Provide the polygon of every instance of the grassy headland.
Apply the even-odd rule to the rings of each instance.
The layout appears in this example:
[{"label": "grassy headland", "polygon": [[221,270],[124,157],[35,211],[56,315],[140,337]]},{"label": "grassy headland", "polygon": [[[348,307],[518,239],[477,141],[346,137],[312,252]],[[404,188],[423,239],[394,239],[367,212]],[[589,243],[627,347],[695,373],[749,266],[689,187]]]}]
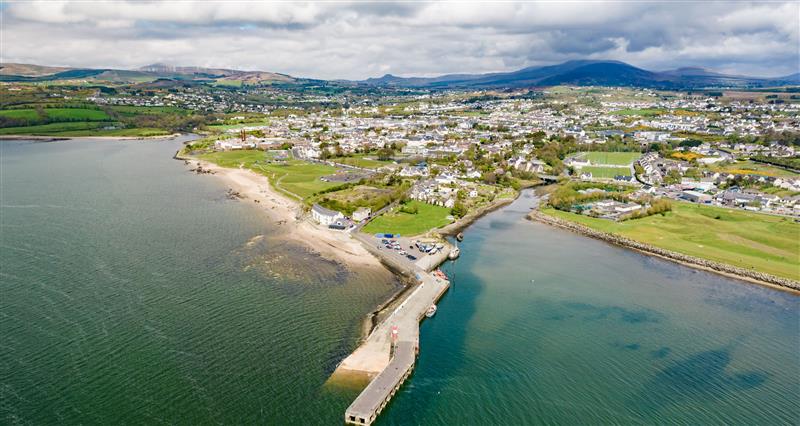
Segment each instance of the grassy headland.
[{"label": "grassy headland", "polygon": [[616,222],[543,207],[541,212],[565,220],[576,222],[597,230],[622,236],[661,248],[692,256],[750,269],[800,281],[800,225],[788,218],[716,207],[685,203],[673,203],[672,211],[662,215],[655,215],[630,221]]}]

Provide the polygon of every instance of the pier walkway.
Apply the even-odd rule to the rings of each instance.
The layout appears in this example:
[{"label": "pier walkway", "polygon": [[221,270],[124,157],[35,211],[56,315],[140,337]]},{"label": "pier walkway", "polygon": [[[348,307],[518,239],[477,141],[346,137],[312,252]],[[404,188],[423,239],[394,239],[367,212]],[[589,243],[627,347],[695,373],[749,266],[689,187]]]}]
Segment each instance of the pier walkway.
[{"label": "pier walkway", "polygon": [[[372,423],[413,369],[419,346],[419,324],[429,307],[437,302],[449,287],[450,283],[414,265],[410,270],[419,281],[418,285],[394,311],[372,331],[363,344],[340,364],[337,370],[377,374],[345,412],[345,423],[368,425]],[[392,328],[398,330],[394,348],[392,346]]]}]

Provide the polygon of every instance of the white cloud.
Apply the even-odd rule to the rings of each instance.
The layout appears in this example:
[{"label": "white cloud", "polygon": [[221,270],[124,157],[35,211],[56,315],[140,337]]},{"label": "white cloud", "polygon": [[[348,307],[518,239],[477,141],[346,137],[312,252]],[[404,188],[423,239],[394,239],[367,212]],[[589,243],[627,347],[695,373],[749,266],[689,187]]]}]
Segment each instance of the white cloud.
[{"label": "white cloud", "polygon": [[746,74],[778,75],[797,72],[800,44],[800,3],[654,3],[650,2],[532,3],[288,3],[184,1],[174,2],[119,1],[115,2],[44,2],[3,4],[2,59],[9,62],[28,62],[54,65],[131,68],[158,61],[179,64],[266,70],[319,78],[364,78],[389,72],[401,75],[433,75],[442,73],[499,71],[582,58],[619,59],[641,67],[658,70],[680,66],[703,66]]}]

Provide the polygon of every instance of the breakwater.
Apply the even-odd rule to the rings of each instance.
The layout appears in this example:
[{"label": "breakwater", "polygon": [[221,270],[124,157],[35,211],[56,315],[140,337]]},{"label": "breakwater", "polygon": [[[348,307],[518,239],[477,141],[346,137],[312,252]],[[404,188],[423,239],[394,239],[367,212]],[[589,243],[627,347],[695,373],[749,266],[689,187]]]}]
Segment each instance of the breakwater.
[{"label": "breakwater", "polygon": [[800,291],[800,282],[785,278],[779,277],[769,274],[692,256],[660,248],[653,245],[632,240],[628,238],[613,234],[596,230],[581,224],[561,219],[545,214],[538,210],[533,210],[527,215],[529,219],[575,232],[582,235],[602,240],[617,245],[660,257],[690,266],[757,283],[770,285],[794,291]]}]

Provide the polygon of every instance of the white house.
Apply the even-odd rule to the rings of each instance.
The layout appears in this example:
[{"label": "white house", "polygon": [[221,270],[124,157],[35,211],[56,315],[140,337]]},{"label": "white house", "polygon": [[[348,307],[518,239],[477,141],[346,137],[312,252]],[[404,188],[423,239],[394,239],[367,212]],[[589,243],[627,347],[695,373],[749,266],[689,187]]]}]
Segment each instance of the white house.
[{"label": "white house", "polygon": [[311,209],[312,217],[313,219],[322,225],[328,226],[335,223],[336,221],[344,218],[344,215],[340,212],[328,209],[321,206],[317,204],[314,204]]},{"label": "white house", "polygon": [[362,222],[360,221],[367,219],[370,215],[372,210],[368,207],[360,207],[353,213],[352,218],[355,222]]}]

